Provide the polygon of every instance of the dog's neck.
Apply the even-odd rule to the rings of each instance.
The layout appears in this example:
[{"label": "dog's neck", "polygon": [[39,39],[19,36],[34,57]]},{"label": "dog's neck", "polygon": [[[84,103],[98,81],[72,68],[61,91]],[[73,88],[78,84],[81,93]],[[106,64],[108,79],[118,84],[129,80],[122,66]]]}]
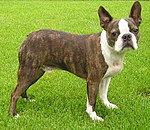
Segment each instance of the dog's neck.
[{"label": "dog's neck", "polygon": [[105,77],[110,76],[112,76],[116,74],[122,70],[123,68],[123,62],[125,54],[124,53],[120,53],[113,50],[108,44],[106,36],[106,32],[104,29],[101,34],[101,38],[100,42],[103,56],[104,56],[105,61],[109,67],[108,70],[108,71],[105,76]]},{"label": "dog's neck", "polygon": [[104,29],[101,34],[101,39],[100,43],[101,45],[102,53],[106,62],[109,66],[114,65],[112,66],[119,64],[123,64],[124,56],[125,54],[124,53],[120,53],[113,50],[108,44],[106,36],[106,32]]}]

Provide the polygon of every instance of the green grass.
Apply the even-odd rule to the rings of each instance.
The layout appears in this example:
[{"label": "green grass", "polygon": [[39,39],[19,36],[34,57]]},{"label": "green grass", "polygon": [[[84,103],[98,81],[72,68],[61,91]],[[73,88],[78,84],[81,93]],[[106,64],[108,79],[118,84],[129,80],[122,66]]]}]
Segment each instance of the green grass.
[{"label": "green grass", "polygon": [[98,129],[103,130],[149,130],[150,128],[150,72],[149,68],[150,68],[150,19],[149,15],[150,9],[150,2],[141,2],[143,7],[142,16],[143,22],[140,28],[141,36],[139,43],[139,47],[138,51],[132,52],[126,55],[124,68],[123,72],[114,77],[110,85],[109,96],[110,101],[118,105],[119,109],[117,110],[109,110],[104,107],[98,97],[96,109],[98,115],[103,117],[105,121],[103,122],[93,122],[85,112],[86,100],[86,82],[83,80],[67,72],[61,71],[56,71],[49,75],[46,74],[35,84],[28,90],[29,97],[34,98],[37,102],[25,102],[20,98],[17,105],[17,110],[20,115],[18,119],[11,118],[8,114],[10,96],[15,87],[17,79],[17,75],[18,61],[17,57],[18,49],[23,40],[25,39],[26,35],[33,31],[46,28],[49,29],[54,29],[83,34],[94,33],[102,30],[99,26],[99,19],[97,13],[99,5],[105,6],[115,18],[127,17],[131,6],[133,2],[116,2],[108,1],[106,2],[98,1],[89,2],[81,1],[9,1],[0,1],[0,23],[1,27],[0,32],[0,130],[40,130],[63,129],[85,129],[94,130]]}]

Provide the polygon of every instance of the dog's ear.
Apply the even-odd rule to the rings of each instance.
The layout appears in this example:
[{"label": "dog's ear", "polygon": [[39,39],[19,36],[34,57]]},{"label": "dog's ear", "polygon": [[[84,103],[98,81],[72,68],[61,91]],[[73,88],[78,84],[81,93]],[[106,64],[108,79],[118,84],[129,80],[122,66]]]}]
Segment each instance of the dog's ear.
[{"label": "dog's ear", "polygon": [[98,13],[100,21],[100,26],[106,30],[107,30],[108,25],[112,20],[113,18],[101,5],[98,10]]},{"label": "dog's ear", "polygon": [[131,9],[129,17],[133,19],[137,26],[139,26],[141,23],[142,22],[141,13],[142,8],[140,3],[141,2],[138,1],[134,2],[134,3]]}]

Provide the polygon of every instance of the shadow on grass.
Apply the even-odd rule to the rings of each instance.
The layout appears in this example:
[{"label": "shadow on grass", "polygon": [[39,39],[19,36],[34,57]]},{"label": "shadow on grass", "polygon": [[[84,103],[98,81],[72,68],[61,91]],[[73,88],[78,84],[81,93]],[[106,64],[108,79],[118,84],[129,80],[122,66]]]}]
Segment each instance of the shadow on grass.
[{"label": "shadow on grass", "polygon": [[142,89],[138,91],[138,95],[145,97],[150,97],[150,87],[144,87],[146,88],[142,88]]}]

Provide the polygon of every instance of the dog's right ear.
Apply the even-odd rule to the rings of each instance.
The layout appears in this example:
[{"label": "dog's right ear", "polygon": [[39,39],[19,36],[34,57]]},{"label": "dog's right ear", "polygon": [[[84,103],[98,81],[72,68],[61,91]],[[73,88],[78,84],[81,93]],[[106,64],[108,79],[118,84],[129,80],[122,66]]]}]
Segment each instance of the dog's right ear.
[{"label": "dog's right ear", "polygon": [[98,10],[98,13],[100,21],[100,26],[106,30],[107,30],[107,27],[109,23],[113,20],[113,18],[101,5]]}]

